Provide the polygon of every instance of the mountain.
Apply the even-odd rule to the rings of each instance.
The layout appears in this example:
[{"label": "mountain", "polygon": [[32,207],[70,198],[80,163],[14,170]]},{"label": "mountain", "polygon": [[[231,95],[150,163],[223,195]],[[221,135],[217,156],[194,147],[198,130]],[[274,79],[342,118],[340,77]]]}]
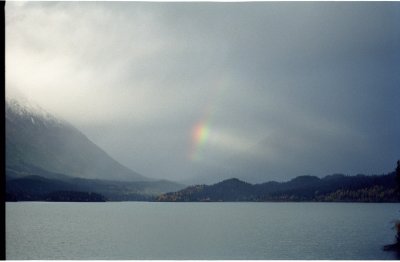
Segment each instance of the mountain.
[{"label": "mountain", "polygon": [[185,186],[169,181],[146,181],[136,182],[116,181],[92,179],[87,179],[68,177],[65,176],[61,179],[53,179],[35,175],[30,175],[18,178],[7,177],[6,186],[6,201],[53,201],[54,197],[60,197],[65,200],[67,195],[74,199],[78,196],[82,197],[84,193],[89,194],[99,194],[109,201],[130,201],[152,200],[157,195],[182,189]]},{"label": "mountain", "polygon": [[39,107],[31,104],[31,103],[13,98],[6,98],[6,174],[14,178],[32,174],[37,174],[38,170],[42,170],[41,176],[52,178],[60,178],[64,175],[81,178],[126,181],[148,181],[151,180],[133,171],[119,163],[112,158],[77,129],[70,124],[53,116]]},{"label": "mountain", "polygon": [[72,125],[48,113],[40,107],[28,102],[25,98],[6,98],[6,201],[102,201],[109,200],[113,201],[132,200],[151,200],[156,195],[179,190],[185,187],[180,184],[165,180],[151,180],[131,170],[117,162]]},{"label": "mountain", "polygon": [[338,201],[345,202],[400,202],[400,197],[398,193],[395,189],[396,185],[396,177],[394,172],[386,175],[378,175],[368,176],[364,175],[348,176],[337,174],[320,178],[313,176],[303,176],[297,177],[287,182],[277,182],[273,181],[260,184],[250,184],[237,179],[230,179],[211,185],[202,185],[192,186],[177,192],[164,194],[157,197],[156,201],[184,202],[209,201],[315,201],[334,202]]}]

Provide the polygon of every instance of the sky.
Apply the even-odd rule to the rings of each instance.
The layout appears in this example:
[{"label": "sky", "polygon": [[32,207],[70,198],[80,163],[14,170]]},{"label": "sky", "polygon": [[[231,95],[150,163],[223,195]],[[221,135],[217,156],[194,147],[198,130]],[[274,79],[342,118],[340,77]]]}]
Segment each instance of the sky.
[{"label": "sky", "polygon": [[400,2],[256,2],[220,3],[82,2],[6,2],[6,93],[16,90],[53,114],[73,124],[120,163],[145,176],[190,183],[211,183],[232,177],[255,183],[273,180],[286,181],[299,175],[360,174],[379,174],[391,172],[400,156]]}]

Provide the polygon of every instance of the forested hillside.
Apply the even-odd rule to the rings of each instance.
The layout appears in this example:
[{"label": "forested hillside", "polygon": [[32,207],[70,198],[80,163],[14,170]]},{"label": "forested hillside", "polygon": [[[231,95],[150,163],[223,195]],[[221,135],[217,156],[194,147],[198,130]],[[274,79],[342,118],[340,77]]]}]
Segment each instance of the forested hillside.
[{"label": "forested hillside", "polygon": [[343,202],[400,202],[399,193],[395,191],[396,183],[395,172],[385,175],[379,175],[369,176],[363,175],[351,176],[347,176],[339,174],[327,176],[323,178],[319,178],[314,176],[303,176],[297,177],[287,182],[270,182],[259,184],[250,184],[237,179],[229,179],[213,185],[202,185],[192,186],[177,192],[165,194],[157,197],[157,201],[304,201]]}]

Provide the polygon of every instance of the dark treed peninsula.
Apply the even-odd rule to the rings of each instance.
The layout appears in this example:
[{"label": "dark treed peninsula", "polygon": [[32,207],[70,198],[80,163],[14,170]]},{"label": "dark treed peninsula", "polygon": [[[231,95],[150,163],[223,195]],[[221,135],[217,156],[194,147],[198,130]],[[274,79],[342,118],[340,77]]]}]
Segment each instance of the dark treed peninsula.
[{"label": "dark treed peninsula", "polygon": [[[67,181],[48,179],[38,176],[30,176],[22,178],[9,180],[6,185],[6,201],[65,201],[69,202],[114,201],[149,201],[172,202],[233,202],[237,201],[274,202],[298,202],[302,201],[315,202],[400,202],[400,196],[396,188],[396,178],[395,171],[385,175],[364,175],[348,176],[340,174],[331,175],[320,178],[313,176],[299,176],[287,182],[278,182],[272,181],[259,184],[252,184],[233,178],[211,185],[194,185],[179,191],[161,194],[154,191],[154,184],[147,182],[124,182],[78,179]],[[160,183],[160,187],[165,186]]]},{"label": "dark treed peninsula", "polygon": [[363,175],[351,176],[347,176],[340,174],[330,175],[323,178],[319,178],[314,176],[299,176],[287,182],[268,182],[260,184],[250,184],[235,178],[226,180],[216,184],[210,185],[202,185],[192,186],[177,192],[164,194],[156,198],[157,201],[187,202],[247,201],[257,201],[261,202],[265,201],[278,202],[312,201],[323,202],[399,202],[399,194],[396,190],[396,181],[395,172],[385,175],[379,175],[369,176]]}]

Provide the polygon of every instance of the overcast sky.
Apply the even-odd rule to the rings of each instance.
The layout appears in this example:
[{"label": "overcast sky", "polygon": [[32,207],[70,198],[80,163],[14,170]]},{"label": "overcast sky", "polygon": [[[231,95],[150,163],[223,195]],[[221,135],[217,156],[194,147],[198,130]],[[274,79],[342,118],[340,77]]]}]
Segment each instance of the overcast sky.
[{"label": "overcast sky", "polygon": [[382,174],[393,170],[400,155],[400,3],[335,2],[203,3],[69,2],[6,2],[6,90],[17,89],[50,112],[70,122],[121,163],[146,176],[181,181],[215,182],[227,177],[237,177],[253,183],[273,180],[284,181],[299,175],[356,174]]}]

